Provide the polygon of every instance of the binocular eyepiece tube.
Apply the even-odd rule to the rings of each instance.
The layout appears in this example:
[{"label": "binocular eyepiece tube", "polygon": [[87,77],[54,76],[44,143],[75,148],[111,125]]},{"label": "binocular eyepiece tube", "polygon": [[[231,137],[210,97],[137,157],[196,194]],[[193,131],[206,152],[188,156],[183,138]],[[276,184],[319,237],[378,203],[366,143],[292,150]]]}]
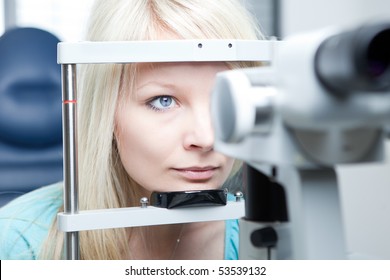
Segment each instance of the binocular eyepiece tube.
[{"label": "binocular eyepiece tube", "polygon": [[334,94],[341,96],[355,92],[367,92],[390,91],[390,23],[377,23],[363,26],[353,30],[337,34],[328,38],[322,42],[317,50],[315,57],[315,71],[318,78],[323,85]]}]

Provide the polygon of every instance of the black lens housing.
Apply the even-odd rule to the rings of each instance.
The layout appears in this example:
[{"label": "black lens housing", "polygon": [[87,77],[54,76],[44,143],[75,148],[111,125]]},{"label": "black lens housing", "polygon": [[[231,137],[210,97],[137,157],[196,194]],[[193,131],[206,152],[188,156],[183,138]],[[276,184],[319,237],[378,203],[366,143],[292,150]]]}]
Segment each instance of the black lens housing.
[{"label": "black lens housing", "polygon": [[363,26],[354,30],[341,33],[330,37],[322,42],[316,52],[314,64],[316,74],[320,82],[333,93],[340,95],[344,95],[355,92],[371,92],[386,91],[390,90],[390,23],[378,23]]}]

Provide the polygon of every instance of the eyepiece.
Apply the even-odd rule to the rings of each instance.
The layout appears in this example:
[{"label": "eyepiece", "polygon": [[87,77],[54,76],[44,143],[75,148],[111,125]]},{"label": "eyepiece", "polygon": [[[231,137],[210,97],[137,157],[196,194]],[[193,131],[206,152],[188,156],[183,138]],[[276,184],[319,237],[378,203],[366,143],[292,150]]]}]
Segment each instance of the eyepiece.
[{"label": "eyepiece", "polygon": [[386,71],[389,71],[390,59],[390,30],[386,30],[377,34],[373,39],[369,45],[367,51],[367,74],[375,79],[379,78],[383,75],[385,75]]},{"label": "eyepiece", "polygon": [[339,95],[344,95],[355,92],[363,92],[386,91],[390,90],[390,23],[365,25],[357,29],[332,36],[323,41],[317,50],[315,57],[315,71],[318,78],[323,85],[333,93]]}]

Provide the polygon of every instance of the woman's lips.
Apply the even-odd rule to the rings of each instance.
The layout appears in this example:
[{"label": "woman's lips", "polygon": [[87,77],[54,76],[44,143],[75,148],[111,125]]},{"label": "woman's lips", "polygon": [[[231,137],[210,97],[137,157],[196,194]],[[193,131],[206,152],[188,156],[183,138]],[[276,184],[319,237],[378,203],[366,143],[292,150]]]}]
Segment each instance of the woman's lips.
[{"label": "woman's lips", "polygon": [[201,181],[208,180],[212,178],[216,172],[217,168],[215,167],[189,167],[191,168],[186,168],[174,169],[178,174],[188,180]]}]

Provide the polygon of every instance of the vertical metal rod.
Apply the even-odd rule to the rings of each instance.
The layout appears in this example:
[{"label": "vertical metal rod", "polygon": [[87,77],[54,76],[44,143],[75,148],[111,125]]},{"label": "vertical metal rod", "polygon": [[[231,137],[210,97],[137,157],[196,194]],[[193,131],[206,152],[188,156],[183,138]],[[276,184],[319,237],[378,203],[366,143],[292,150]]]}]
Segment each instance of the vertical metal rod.
[{"label": "vertical metal rod", "polygon": [[[64,192],[64,214],[78,214],[78,169],[77,136],[77,99],[76,64],[64,64],[62,67],[62,72],[63,120],[63,143]],[[79,259],[79,232],[66,232],[64,239],[65,259],[72,260]]]},{"label": "vertical metal rod", "polygon": [[273,7],[272,19],[273,21],[273,34],[271,34],[277,38],[282,38],[282,33],[283,31],[281,27],[282,27],[282,20],[281,13],[282,5],[281,0],[274,0],[272,1]]},{"label": "vertical metal rod", "polygon": [[17,26],[17,15],[16,5],[17,5],[16,1],[12,0],[5,0],[3,1],[4,15],[4,24],[5,30],[8,30]]}]

